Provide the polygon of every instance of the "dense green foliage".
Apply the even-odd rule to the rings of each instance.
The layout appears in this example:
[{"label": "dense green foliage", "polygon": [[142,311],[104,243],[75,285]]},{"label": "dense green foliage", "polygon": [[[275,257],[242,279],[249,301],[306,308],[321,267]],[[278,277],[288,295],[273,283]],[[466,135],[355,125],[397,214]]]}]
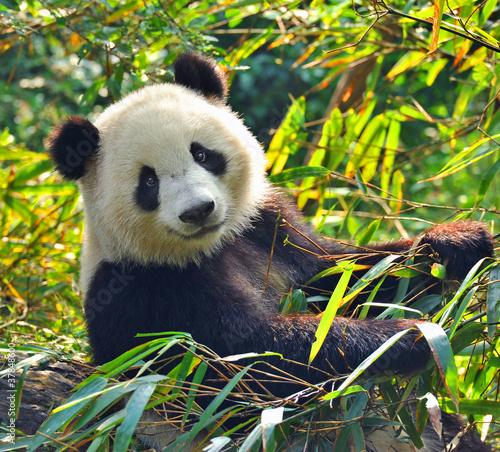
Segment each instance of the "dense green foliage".
[{"label": "dense green foliage", "polygon": [[[2,342],[14,342],[19,351],[37,345],[67,357],[86,356],[86,343],[78,279],[78,264],[83,223],[77,188],[56,175],[42,145],[52,126],[71,113],[95,118],[108,104],[144,84],[172,80],[171,64],[180,51],[196,50],[215,57],[230,72],[231,103],[266,147],[270,178],[293,196],[317,229],[327,235],[359,243],[417,234],[433,223],[465,218],[486,220],[497,233],[500,193],[499,172],[500,86],[500,6],[496,1],[445,0],[381,3],[364,1],[262,2],[251,0],[209,2],[116,0],[80,1],[0,0],[0,223],[2,242],[0,249],[0,315]],[[246,425],[248,436],[231,438],[244,450],[255,450],[263,439],[266,450],[285,450],[289,430],[295,428],[297,443],[311,438],[322,426],[311,421],[311,415],[340,429],[335,450],[362,450],[364,428],[385,423],[380,408],[416,394],[436,393],[443,408],[464,413],[495,444],[498,440],[500,361],[496,326],[500,315],[500,273],[494,262],[486,262],[455,291],[431,295],[412,307],[445,330],[422,331],[428,337],[435,336],[439,366],[393,388],[390,379],[378,385],[372,380],[353,380],[362,369],[328,389],[325,401],[314,397],[287,414],[287,422],[262,425],[256,408],[257,425]],[[200,382],[212,355],[201,347],[204,358],[188,353],[168,379],[143,376],[125,390],[116,379],[119,372],[147,356],[147,351],[180,341],[195,350],[190,338],[174,335],[107,366],[100,377],[93,376],[80,390],[90,397],[76,408],[63,409],[49,419],[50,435],[56,434],[84,409],[92,410],[99,395],[104,408],[126,393],[142,387],[130,401],[136,412],[165,400],[182,399],[199,420],[196,429],[209,426],[215,436],[229,435],[219,428],[226,418],[215,413],[219,400],[200,416],[187,397],[189,387],[180,391],[173,382],[192,374]],[[136,423],[124,410],[104,415],[94,429],[79,431],[82,423],[71,426],[63,441],[78,448],[80,441],[93,442],[94,450],[107,450],[109,434],[116,435],[116,450],[127,450]],[[426,410],[414,424],[405,407],[389,408],[386,417],[397,420],[416,445]],[[374,271],[379,276],[398,270],[403,277],[395,304],[404,305],[411,271],[387,266]],[[228,364],[228,392],[249,370]],[[282,303],[287,312],[307,302],[300,292],[295,292]],[[409,315],[407,310],[393,309],[391,316]],[[331,301],[341,305],[344,292]],[[347,263],[340,264],[346,273],[352,270]]]}]

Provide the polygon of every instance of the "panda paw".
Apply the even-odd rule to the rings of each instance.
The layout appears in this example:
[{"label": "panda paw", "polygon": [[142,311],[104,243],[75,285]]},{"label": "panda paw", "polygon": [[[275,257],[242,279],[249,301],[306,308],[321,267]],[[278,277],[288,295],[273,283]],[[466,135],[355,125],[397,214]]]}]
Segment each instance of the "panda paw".
[{"label": "panda paw", "polygon": [[493,256],[495,239],[487,229],[485,224],[480,222],[466,221],[457,222],[437,225],[424,233],[420,238],[419,245],[427,245],[431,247],[432,253],[442,264],[446,266],[449,279],[463,279],[474,265],[483,258]]}]

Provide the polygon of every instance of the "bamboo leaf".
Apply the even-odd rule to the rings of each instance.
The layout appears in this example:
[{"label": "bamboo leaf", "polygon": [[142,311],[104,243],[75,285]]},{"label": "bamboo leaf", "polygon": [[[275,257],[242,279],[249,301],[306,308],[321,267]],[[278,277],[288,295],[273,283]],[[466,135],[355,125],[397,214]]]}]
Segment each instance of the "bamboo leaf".
[{"label": "bamboo leaf", "polygon": [[148,402],[156,387],[156,383],[141,384],[133,393],[126,406],[125,411],[125,417],[121,425],[117,428],[115,442],[114,440],[113,452],[126,452],[128,448],[138,422],[143,413]]},{"label": "bamboo leaf", "polygon": [[330,174],[330,170],[324,167],[302,166],[285,170],[277,174],[272,175],[268,178],[275,184],[280,184],[291,181],[301,178],[312,177],[324,177]]},{"label": "bamboo leaf", "polygon": [[387,136],[384,156],[382,164],[381,183],[381,187],[384,192],[388,192],[396,154],[396,150],[398,146],[401,127],[400,123],[397,119],[393,118],[390,121]]},{"label": "bamboo leaf", "polygon": [[417,326],[421,331],[430,347],[443,382],[451,398],[454,402],[457,409],[459,401],[458,378],[458,372],[456,366],[452,349],[448,337],[442,328],[438,324],[427,322],[425,323],[418,323]]},{"label": "bamboo leaf", "polygon": [[500,168],[500,158],[490,167],[485,175],[481,180],[479,184],[479,187],[475,203],[476,206],[480,204],[483,200],[488,190],[493,179]]},{"label": "bamboo leaf", "polygon": [[354,264],[352,263],[347,267],[342,275],[331,296],[327,306],[322,316],[315,335],[316,339],[312,345],[308,363],[311,364],[318,353],[325,340],[338,309],[340,305],[354,268]]},{"label": "bamboo leaf", "polygon": [[338,390],[339,391],[343,390],[349,386],[352,381],[353,381],[366,370],[381,356],[393,345],[410,330],[406,329],[399,332],[392,336],[379,347],[364,360],[344,381],[341,385]]},{"label": "bamboo leaf", "polygon": [[441,398],[439,400],[441,406],[445,411],[449,412],[474,415],[487,415],[500,416],[500,401],[497,401],[478,399],[473,400],[465,398],[461,398],[458,409],[453,399]]},{"label": "bamboo leaf", "polygon": [[490,273],[490,283],[488,287],[487,298],[487,312],[488,332],[488,336],[493,339],[498,327],[497,323],[499,322],[500,318],[500,266],[495,266]]},{"label": "bamboo leaf", "polygon": [[34,179],[40,175],[53,169],[53,165],[52,161],[46,158],[39,161],[32,163],[20,170],[16,172],[15,177],[12,182],[13,185],[21,185],[25,182],[29,180]]},{"label": "bamboo leaf", "polygon": [[409,51],[400,59],[386,75],[386,79],[390,79],[399,75],[406,71],[415,67],[419,65],[422,60],[426,57],[426,53],[419,51]]},{"label": "bamboo leaf", "polygon": [[434,8],[433,25],[431,41],[430,48],[427,54],[431,54],[437,49],[439,38],[439,33],[442,19],[443,11],[444,4],[445,0],[434,0]]},{"label": "bamboo leaf", "polygon": [[371,241],[374,234],[378,229],[380,225],[381,221],[381,219],[380,218],[371,222],[365,230],[362,235],[357,241],[357,245],[361,246],[365,245]]},{"label": "bamboo leaf", "polygon": [[268,148],[266,155],[269,163],[272,167],[271,176],[282,171],[288,158],[289,154],[294,152],[295,148],[292,142],[298,138],[300,130],[303,126],[305,121],[305,98],[301,98],[294,100],[280,126],[274,135]]}]

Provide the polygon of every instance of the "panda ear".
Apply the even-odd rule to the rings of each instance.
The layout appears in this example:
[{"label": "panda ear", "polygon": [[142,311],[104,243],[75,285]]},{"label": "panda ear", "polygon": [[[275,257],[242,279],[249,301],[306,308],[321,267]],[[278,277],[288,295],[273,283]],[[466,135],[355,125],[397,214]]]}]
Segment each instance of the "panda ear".
[{"label": "panda ear", "polygon": [[196,53],[186,53],[179,56],[174,63],[174,70],[176,83],[200,93],[208,99],[216,99],[225,103],[228,95],[227,80],[222,70],[217,64],[215,60],[208,58]]},{"label": "panda ear", "polygon": [[99,144],[99,134],[98,130],[89,120],[77,116],[73,116],[64,121],[53,129],[52,133],[48,140],[48,152],[55,164],[58,171],[65,177],[69,179],[76,180],[83,176],[86,170],[89,158],[97,153]]}]

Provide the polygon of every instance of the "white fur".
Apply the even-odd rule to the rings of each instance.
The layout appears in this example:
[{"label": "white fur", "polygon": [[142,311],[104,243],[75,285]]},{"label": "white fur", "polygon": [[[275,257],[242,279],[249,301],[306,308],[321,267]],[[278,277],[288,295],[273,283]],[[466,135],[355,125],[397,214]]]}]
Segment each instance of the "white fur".
[{"label": "white fur", "polygon": [[[82,288],[86,290],[96,266],[103,259],[114,262],[133,260],[143,263],[163,263],[182,267],[191,262],[198,263],[204,255],[210,255],[224,243],[248,228],[269,186],[264,176],[265,158],[261,147],[239,118],[226,106],[208,101],[203,97],[179,85],[163,84],[146,87],[129,95],[106,110],[95,123],[100,135],[100,148],[96,157],[89,162],[89,168],[79,182],[84,201],[86,225],[82,260]],[[135,202],[135,193],[141,168],[146,165],[154,168],[160,182],[160,207],[152,212],[143,211]],[[214,212],[210,216],[207,226],[223,223],[218,230],[199,237],[189,237],[199,232],[199,227],[179,221],[179,215],[189,208],[211,200],[215,202]],[[191,142],[197,142],[209,149],[222,153],[227,161],[227,172],[222,176],[215,176],[195,162],[190,152]]]}]

